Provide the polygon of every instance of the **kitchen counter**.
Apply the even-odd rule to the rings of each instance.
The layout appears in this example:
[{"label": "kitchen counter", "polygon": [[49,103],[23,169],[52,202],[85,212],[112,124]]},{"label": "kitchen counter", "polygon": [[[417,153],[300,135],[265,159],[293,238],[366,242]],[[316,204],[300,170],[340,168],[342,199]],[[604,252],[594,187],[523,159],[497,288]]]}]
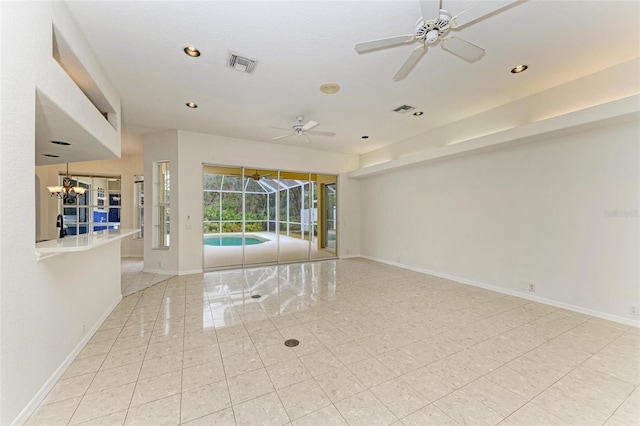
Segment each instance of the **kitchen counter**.
[{"label": "kitchen counter", "polygon": [[49,257],[59,254],[66,253],[90,250],[96,247],[120,240],[124,238],[138,233],[140,229],[110,229],[99,231],[88,234],[65,236],[66,237],[36,243],[35,248],[36,257],[40,260]]}]

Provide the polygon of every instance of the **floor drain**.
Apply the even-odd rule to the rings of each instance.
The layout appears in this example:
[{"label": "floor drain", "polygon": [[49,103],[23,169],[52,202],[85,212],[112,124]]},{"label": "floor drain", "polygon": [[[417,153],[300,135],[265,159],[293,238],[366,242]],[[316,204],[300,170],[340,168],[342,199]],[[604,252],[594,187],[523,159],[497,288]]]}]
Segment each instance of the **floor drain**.
[{"label": "floor drain", "polygon": [[298,346],[299,342],[298,340],[293,339],[289,339],[284,342],[285,346],[289,347],[293,347]]},{"label": "floor drain", "polygon": [[260,295],[254,294],[256,295],[252,295],[251,298],[256,299],[262,298],[261,297],[261,295]]}]

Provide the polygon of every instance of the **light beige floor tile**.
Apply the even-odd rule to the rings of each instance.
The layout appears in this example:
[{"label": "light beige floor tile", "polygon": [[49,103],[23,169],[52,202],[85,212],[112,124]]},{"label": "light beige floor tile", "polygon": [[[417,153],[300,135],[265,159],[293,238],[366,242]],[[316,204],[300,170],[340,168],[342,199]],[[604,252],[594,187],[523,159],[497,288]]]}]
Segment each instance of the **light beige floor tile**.
[{"label": "light beige floor tile", "polygon": [[277,390],[308,379],[312,377],[312,375],[301,361],[288,361],[268,366],[266,369],[272,382]]},{"label": "light beige floor tile", "polygon": [[487,425],[495,425],[502,421],[504,417],[492,410],[490,408],[476,400],[463,391],[456,391],[435,402],[434,405],[439,408],[456,422],[460,424]]},{"label": "light beige floor tile", "polygon": [[365,390],[367,388],[345,367],[343,367],[320,375],[315,378],[320,387],[324,390],[325,394],[329,397],[331,401],[335,403]]},{"label": "light beige floor tile", "polygon": [[459,388],[475,380],[482,375],[476,371],[465,367],[466,362],[451,357],[447,357],[428,365],[426,368],[444,378],[448,382]]},{"label": "light beige floor tile", "polygon": [[227,408],[213,413],[182,424],[192,426],[236,426],[235,417],[232,408]]},{"label": "light beige floor tile", "polygon": [[274,387],[265,369],[261,369],[233,377],[228,379],[228,384],[231,400],[234,405],[238,404],[274,391]]},{"label": "light beige floor tile", "polygon": [[394,414],[399,418],[404,417],[417,410],[429,404],[429,400],[412,387],[401,378],[396,378],[371,388],[374,395]]},{"label": "light beige floor tile", "polygon": [[178,352],[155,358],[146,358],[143,363],[140,373],[140,379],[146,379],[173,371],[182,369],[182,364],[183,354]]},{"label": "light beige floor tile", "polygon": [[182,372],[182,389],[183,391],[191,389],[224,380],[226,379],[221,359],[213,359],[215,360],[200,364],[192,367],[184,368]]},{"label": "light beige floor tile", "polygon": [[402,423],[407,426],[415,426],[434,425],[445,426],[443,425],[457,426],[458,424],[441,410],[433,404],[420,409],[417,411],[402,419]]},{"label": "light beige floor tile", "polygon": [[334,405],[330,405],[305,416],[292,422],[294,426],[326,426],[330,425],[335,426],[347,426],[346,422]]},{"label": "light beige floor tile", "polygon": [[63,375],[65,379],[76,376],[84,375],[89,373],[93,373],[97,372],[104,361],[107,355],[103,354],[101,355],[88,357],[75,359],[67,369]]},{"label": "light beige floor tile", "polygon": [[519,409],[505,420],[502,424],[517,425],[568,425],[571,424],[559,418],[550,412],[539,407],[533,403],[530,402]]},{"label": "light beige floor tile", "polygon": [[479,378],[479,379],[465,386],[462,390],[497,413],[505,417],[510,415],[523,405],[528,402],[526,399],[491,381],[485,378]]},{"label": "light beige floor tile", "polygon": [[113,341],[109,340],[104,340],[93,342],[93,338],[83,349],[77,356],[78,359],[87,357],[105,355],[110,351],[113,345]]},{"label": "light beige floor tile", "polygon": [[370,358],[371,356],[365,349],[355,342],[352,342],[344,344],[329,348],[331,351],[343,364],[347,365],[351,364]]},{"label": "light beige floor tile", "polygon": [[536,397],[533,401],[539,407],[549,411],[566,421],[572,423],[595,424],[603,424],[624,401],[633,390],[634,386],[611,377],[604,376],[597,372],[589,371],[583,368],[575,370]]},{"label": "light beige floor tile", "polygon": [[218,344],[208,344],[204,345],[191,349],[186,349],[185,345],[183,364],[184,368],[190,367],[201,364],[221,358],[221,356]]},{"label": "light beige floor tile", "polygon": [[[236,424],[230,398],[249,412],[256,409],[251,403],[278,389],[280,400],[296,424],[346,424],[333,404],[310,412],[328,401],[340,402],[370,388],[373,396],[408,424],[450,423],[452,419],[433,404],[408,413],[419,404],[412,398],[444,404],[457,399],[465,400],[455,408],[488,407],[501,416],[511,415],[503,424],[603,423],[628,424],[638,417],[637,387],[640,382],[640,332],[635,328],[397,268],[361,259],[353,259],[306,264],[282,265],[169,278],[148,274],[121,283],[129,289],[145,288],[134,295],[124,297],[63,376],[37,413],[51,417],[55,424],[66,424],[76,407],[89,424],[122,424],[129,404],[118,407],[119,396],[104,396],[94,413],[87,409],[95,390],[132,380],[124,373],[142,363],[131,402],[132,409],[169,397],[180,397],[183,417],[197,424]],[[285,338],[297,338],[301,344],[294,349],[283,346]],[[85,395],[89,381],[99,371],[91,392]],[[256,293],[263,295],[259,302],[249,297]],[[536,402],[520,406],[532,397]],[[171,408],[169,403],[155,411]],[[451,395],[462,385],[465,390]],[[465,413],[452,415],[465,419]]]},{"label": "light beige floor tile", "polygon": [[431,371],[426,366],[401,376],[402,379],[419,392],[423,396],[432,402],[458,389],[458,387],[452,384],[437,374]]},{"label": "light beige floor tile", "polygon": [[84,375],[67,378],[61,378],[52,389],[46,397],[43,404],[49,404],[69,399],[76,397],[83,396],[89,387],[95,376],[95,373],[90,373]]},{"label": "light beige floor tile", "polygon": [[376,359],[382,363],[386,367],[397,375],[401,375],[417,369],[423,366],[423,364],[412,357],[405,352],[400,350],[395,350],[376,357]]},{"label": "light beige floor tile", "polygon": [[289,418],[276,392],[272,392],[249,401],[233,406],[236,422],[238,426],[250,426],[258,424],[268,426],[279,426],[289,422]]},{"label": "light beige floor tile", "polygon": [[485,377],[495,383],[528,400],[534,397],[547,388],[552,385],[554,381],[547,378],[524,374],[505,366],[503,366],[487,374]]},{"label": "light beige floor tile", "polygon": [[343,364],[327,349],[323,350],[299,357],[300,359],[312,375],[315,376],[343,366]]},{"label": "light beige floor tile", "polygon": [[264,365],[268,366],[276,364],[283,362],[297,360],[297,355],[291,349],[287,347],[282,344],[275,344],[270,346],[264,347],[257,347],[258,352]]},{"label": "light beige floor tile", "polygon": [[179,369],[175,371],[148,379],[138,381],[136,385],[131,403],[132,407],[168,397],[181,392],[181,383],[182,373]]},{"label": "light beige floor tile", "polygon": [[25,424],[25,426],[53,425],[63,424],[67,424],[72,417],[82,398],[79,397],[69,399],[45,405],[40,406],[33,415],[29,418]]},{"label": "light beige floor tile", "polygon": [[124,424],[127,413],[127,409],[119,412],[108,415],[94,419],[78,424],[78,426],[120,426]]},{"label": "light beige floor tile", "polygon": [[123,385],[129,383],[135,383],[138,379],[139,373],[142,366],[142,362],[135,362],[137,363],[128,364],[110,369],[102,369],[96,374],[94,379],[87,391],[89,393],[98,392],[105,389]]},{"label": "light beige floor tile", "polygon": [[122,366],[128,364],[143,361],[147,348],[144,346],[138,347],[119,351],[111,351],[107,356],[100,368],[103,369],[108,369]]},{"label": "light beige floor tile", "polygon": [[632,394],[628,397],[612,415],[605,424],[610,425],[630,425],[636,423],[640,417],[640,388],[636,388]]},{"label": "light beige floor tile", "polygon": [[248,337],[241,337],[241,338],[232,340],[222,341],[219,344],[220,351],[223,358],[231,357],[244,352],[250,352],[256,350],[252,340]]},{"label": "light beige floor tile", "polygon": [[394,373],[374,358],[370,358],[350,365],[347,368],[368,388],[389,380],[396,377],[396,374]]},{"label": "light beige floor tile", "polygon": [[318,410],[326,406],[331,405],[331,401],[313,378],[278,390],[279,396],[290,419],[294,420]]},{"label": "light beige floor tile", "polygon": [[246,373],[255,370],[263,368],[264,366],[257,351],[253,350],[238,354],[232,357],[228,357],[224,359],[224,370],[227,377],[231,377]]},{"label": "light beige floor tile", "polygon": [[180,395],[176,395],[133,407],[128,411],[124,425],[165,425],[170,426],[179,424],[180,420]]},{"label": "light beige floor tile", "polygon": [[106,389],[102,391],[85,395],[76,410],[71,420],[70,424],[74,424],[84,422],[96,418],[121,411],[129,407],[135,385],[135,383],[131,383],[122,386]]},{"label": "light beige floor tile", "polygon": [[182,423],[199,418],[231,406],[231,402],[226,381],[221,381],[182,392],[181,407],[181,421]]},{"label": "light beige floor tile", "polygon": [[380,400],[379,400],[369,391],[364,391],[334,404],[344,419],[345,418],[349,425],[361,425],[365,426],[384,425],[388,425],[397,420],[397,417],[390,412]]}]

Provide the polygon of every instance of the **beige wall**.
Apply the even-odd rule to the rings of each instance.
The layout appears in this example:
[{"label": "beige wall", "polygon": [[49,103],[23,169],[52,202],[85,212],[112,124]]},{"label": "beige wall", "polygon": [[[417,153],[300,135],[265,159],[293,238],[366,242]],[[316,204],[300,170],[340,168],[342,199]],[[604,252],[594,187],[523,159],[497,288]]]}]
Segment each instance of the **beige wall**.
[{"label": "beige wall", "polygon": [[[640,195],[640,124],[636,121],[558,137],[541,137],[539,141],[484,153],[439,161],[361,179],[361,253],[369,257],[450,278],[457,281],[496,289],[510,294],[537,297],[542,301],[626,323],[639,325],[637,316],[631,315],[631,305],[640,306],[640,219],[638,215]],[[527,283],[535,283],[536,291],[533,295],[527,291]]]},{"label": "beige wall", "polygon": [[[150,238],[145,238],[145,270],[152,272],[191,273],[203,270],[202,222],[202,164],[239,166],[260,169],[270,169],[332,174],[338,175],[339,256],[359,253],[358,238],[358,181],[347,179],[346,173],[358,167],[358,156],[320,151],[305,147],[296,147],[235,139],[187,131],[172,131],[145,137],[144,150],[145,175],[151,176],[151,165],[153,161],[171,160],[171,247],[167,250],[152,250]],[[151,229],[151,214],[145,214],[145,229]],[[146,195],[147,208],[153,204],[152,199]],[[145,194],[151,194],[148,188]]]}]

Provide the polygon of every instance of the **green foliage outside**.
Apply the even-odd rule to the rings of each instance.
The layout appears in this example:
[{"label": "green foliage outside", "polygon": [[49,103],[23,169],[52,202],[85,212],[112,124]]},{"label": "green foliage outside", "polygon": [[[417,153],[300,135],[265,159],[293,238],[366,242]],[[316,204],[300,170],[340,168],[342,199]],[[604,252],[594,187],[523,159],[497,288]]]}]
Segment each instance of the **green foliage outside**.
[{"label": "green foliage outside", "polygon": [[[228,191],[242,191],[242,179],[226,176],[222,181],[222,176],[205,174],[204,179],[204,214],[203,233],[219,233],[242,232],[242,222],[243,218],[242,205],[242,192],[225,192]],[[263,232],[268,230],[267,220],[275,223],[276,217],[276,195],[278,198],[280,221],[287,220],[287,209],[289,222],[301,222],[300,213],[302,207],[307,208],[312,201],[310,198],[309,183],[305,187],[304,200],[302,196],[302,186],[294,187],[289,190],[289,197],[287,201],[287,191],[281,190],[276,193],[245,193],[245,232]],[[300,225],[290,224],[291,236],[301,237]],[[281,221],[281,229],[286,229],[286,221],[284,227]],[[267,206],[269,206],[269,217],[267,213]],[[315,192],[313,200],[317,199]]]}]

